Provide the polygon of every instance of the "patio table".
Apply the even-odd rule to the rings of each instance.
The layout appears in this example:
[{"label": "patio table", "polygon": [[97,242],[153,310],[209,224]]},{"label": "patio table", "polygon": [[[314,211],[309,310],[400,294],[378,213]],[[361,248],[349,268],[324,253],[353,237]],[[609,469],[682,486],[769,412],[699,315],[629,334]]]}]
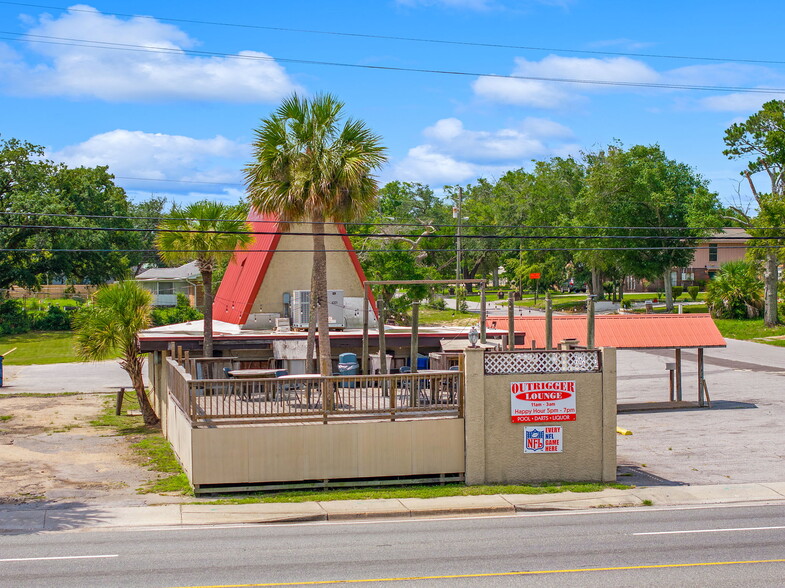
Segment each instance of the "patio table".
[{"label": "patio table", "polygon": [[244,379],[261,378],[274,378],[276,374],[279,370],[273,369],[236,369],[228,371],[228,374],[232,377]]}]

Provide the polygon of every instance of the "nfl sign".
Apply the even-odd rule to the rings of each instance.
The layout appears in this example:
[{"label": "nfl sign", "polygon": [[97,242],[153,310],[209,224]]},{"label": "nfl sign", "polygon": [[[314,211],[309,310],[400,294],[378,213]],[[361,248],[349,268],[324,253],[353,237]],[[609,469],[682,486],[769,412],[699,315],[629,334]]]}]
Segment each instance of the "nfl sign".
[{"label": "nfl sign", "polygon": [[562,426],[528,426],[524,428],[524,453],[562,453]]},{"label": "nfl sign", "polygon": [[511,419],[512,423],[533,422],[576,421],[576,392],[575,381],[541,381],[537,382],[511,382]]}]

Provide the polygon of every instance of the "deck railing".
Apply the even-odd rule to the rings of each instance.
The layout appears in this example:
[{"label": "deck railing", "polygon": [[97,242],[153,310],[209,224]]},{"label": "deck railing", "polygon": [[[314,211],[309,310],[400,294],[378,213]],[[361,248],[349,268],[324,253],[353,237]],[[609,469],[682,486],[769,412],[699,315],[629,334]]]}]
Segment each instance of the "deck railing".
[{"label": "deck railing", "polygon": [[168,384],[170,392],[194,424],[222,422],[243,423],[258,421],[267,422],[294,422],[351,420],[355,419],[388,420],[452,416],[458,417],[463,415],[463,373],[458,371],[431,371],[412,374],[329,376],[292,376],[250,379],[226,378],[195,379],[176,361],[168,357]]}]

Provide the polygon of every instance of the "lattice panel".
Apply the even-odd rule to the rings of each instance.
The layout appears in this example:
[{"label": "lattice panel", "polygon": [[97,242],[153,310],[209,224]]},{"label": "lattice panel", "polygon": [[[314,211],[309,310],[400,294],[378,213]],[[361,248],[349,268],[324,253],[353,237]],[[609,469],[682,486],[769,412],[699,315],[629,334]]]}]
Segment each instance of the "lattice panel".
[{"label": "lattice panel", "polygon": [[485,374],[491,375],[585,372],[600,372],[600,366],[599,351],[591,350],[575,350],[573,351],[531,351],[486,353],[484,362]]}]

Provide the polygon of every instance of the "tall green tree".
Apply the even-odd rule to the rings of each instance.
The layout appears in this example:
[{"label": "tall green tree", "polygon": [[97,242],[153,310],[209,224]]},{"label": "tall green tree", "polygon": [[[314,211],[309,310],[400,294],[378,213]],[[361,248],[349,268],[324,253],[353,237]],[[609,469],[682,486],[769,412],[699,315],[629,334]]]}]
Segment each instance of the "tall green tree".
[{"label": "tall green tree", "polygon": [[139,332],[151,326],[151,316],[152,294],[133,281],[124,281],[100,288],[95,294],[90,302],[81,309],[74,319],[76,334],[76,348],[79,356],[86,361],[99,361],[120,355],[119,363],[129,376],[136,394],[145,424],[152,426],[158,424],[159,420],[145,390],[142,372],[144,356],[140,352]]},{"label": "tall green tree", "polygon": [[582,240],[586,247],[607,247],[612,250],[584,252],[581,256],[595,270],[605,271],[617,279],[627,276],[650,279],[664,278],[668,309],[673,307],[670,273],[673,267],[683,267],[689,264],[699,243],[711,232],[710,226],[719,227],[719,205],[716,195],[708,190],[706,181],[687,165],[668,158],[658,145],[636,145],[626,149],[619,145],[611,145],[606,149],[588,154],[586,184],[576,209],[576,221],[582,225],[600,227],[591,230],[591,238]]},{"label": "tall green tree", "polygon": [[146,266],[156,267],[161,265],[161,261],[155,249],[155,231],[164,213],[167,202],[167,198],[151,195],[149,199],[129,204],[129,211],[130,221],[135,229],[141,230],[134,233],[134,249],[141,250],[129,256],[134,277],[144,270]]},{"label": "tall green tree", "polygon": [[[353,119],[344,120],[344,104],[328,93],[309,99],[294,95],[284,100],[273,115],[263,120],[255,132],[252,162],[245,167],[245,176],[250,202],[258,211],[278,216],[285,228],[290,222],[304,221],[311,222],[313,236],[312,297],[316,302],[316,315],[319,337],[319,362],[321,375],[330,375],[332,366],[328,321],[327,276],[325,241],[325,222],[347,222],[362,218],[376,203],[377,183],[371,172],[380,167],[386,159],[380,137],[370,131],[362,121]],[[309,329],[309,344],[313,340]]]},{"label": "tall green tree", "polygon": [[[742,123],[735,123],[726,130],[724,140],[727,148],[722,152],[731,159],[742,159],[747,161],[746,168],[740,173],[746,178],[756,204],[757,212],[755,216],[740,207],[733,207],[730,217],[748,229],[752,236],[763,238],[756,243],[761,247],[751,249],[751,255],[764,260],[764,322],[766,326],[775,326],[779,322],[777,302],[778,290],[778,267],[785,241],[782,227],[785,223],[785,100],[773,100],[764,104],[762,108]],[[762,173],[768,181],[768,190],[759,190],[752,177]]]},{"label": "tall green tree", "polygon": [[575,242],[566,238],[573,234],[575,230],[560,228],[573,224],[578,198],[584,184],[585,169],[582,163],[572,158],[553,157],[549,160],[535,162],[531,171],[520,169],[507,172],[494,186],[494,207],[498,212],[499,218],[498,225],[515,225],[514,229],[499,229],[498,235],[510,234],[510,240],[497,240],[498,246],[508,249],[518,248],[519,253],[509,252],[503,254],[500,261],[507,274],[515,276],[519,283],[534,287],[528,277],[530,273],[541,273],[541,284],[559,283],[579,271],[581,266],[570,247]]},{"label": "tall green tree", "polygon": [[195,259],[202,278],[204,293],[204,301],[202,310],[204,315],[204,335],[203,352],[205,357],[213,357],[213,299],[214,295],[213,276],[220,264],[228,261],[237,247],[246,247],[253,241],[252,228],[246,221],[247,215],[247,207],[243,205],[229,205],[212,201],[199,201],[183,207],[175,206],[167,217],[160,223],[155,241],[161,257],[168,264],[183,264]]},{"label": "tall green tree", "polygon": [[125,276],[129,268],[129,255],[125,250],[135,248],[133,233],[113,230],[132,227],[128,219],[129,205],[125,192],[114,183],[105,166],[90,168],[71,168],[45,159],[43,147],[14,139],[0,140],[0,250],[0,289],[15,285],[36,288],[49,277],[62,277],[72,283],[85,282],[98,284]]}]

